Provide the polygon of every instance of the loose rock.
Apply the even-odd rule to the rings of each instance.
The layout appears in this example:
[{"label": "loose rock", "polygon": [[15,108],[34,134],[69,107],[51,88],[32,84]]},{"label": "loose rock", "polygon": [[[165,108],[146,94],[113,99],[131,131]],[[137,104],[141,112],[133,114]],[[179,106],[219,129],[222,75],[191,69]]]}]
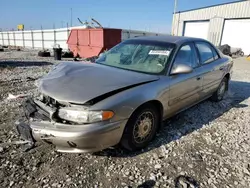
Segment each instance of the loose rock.
[{"label": "loose rock", "polygon": [[155,169],[160,169],[161,167],[161,165],[160,164],[156,164],[155,167]]}]

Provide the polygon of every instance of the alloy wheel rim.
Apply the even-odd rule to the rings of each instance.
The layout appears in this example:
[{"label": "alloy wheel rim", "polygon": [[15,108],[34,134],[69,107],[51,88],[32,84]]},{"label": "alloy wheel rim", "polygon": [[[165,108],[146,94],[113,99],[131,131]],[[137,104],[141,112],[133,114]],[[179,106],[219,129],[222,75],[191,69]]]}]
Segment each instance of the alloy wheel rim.
[{"label": "alloy wheel rim", "polygon": [[134,139],[136,143],[140,144],[147,140],[150,135],[151,135],[152,129],[154,125],[154,117],[152,113],[148,111],[147,112],[143,112],[138,118],[134,127],[133,132]]}]

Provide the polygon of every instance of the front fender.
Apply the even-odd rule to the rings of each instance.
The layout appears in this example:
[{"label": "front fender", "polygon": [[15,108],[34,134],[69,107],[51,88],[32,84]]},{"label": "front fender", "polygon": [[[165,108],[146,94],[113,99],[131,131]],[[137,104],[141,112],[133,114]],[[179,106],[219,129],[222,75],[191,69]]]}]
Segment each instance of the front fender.
[{"label": "front fender", "polygon": [[167,100],[168,102],[169,90],[169,85],[166,79],[159,79],[159,80],[149,83],[132,88],[129,89],[116,94],[105,99],[101,101],[90,107],[90,110],[111,110],[115,112],[115,117],[111,119],[113,120],[111,121],[116,121],[124,119],[128,119],[135,110],[140,106],[145,103],[149,101],[156,100],[160,102],[163,106],[163,108],[166,108]]}]

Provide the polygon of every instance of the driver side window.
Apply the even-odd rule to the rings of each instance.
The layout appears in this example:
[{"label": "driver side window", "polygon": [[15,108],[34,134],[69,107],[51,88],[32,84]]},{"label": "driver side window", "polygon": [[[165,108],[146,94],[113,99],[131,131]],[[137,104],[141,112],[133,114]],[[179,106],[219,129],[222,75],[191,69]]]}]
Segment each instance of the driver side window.
[{"label": "driver side window", "polygon": [[174,62],[173,69],[178,65],[180,64],[184,64],[189,66],[193,68],[196,68],[198,64],[198,60],[196,56],[194,48],[192,44],[188,44],[183,46],[179,49],[179,50],[175,58]]}]

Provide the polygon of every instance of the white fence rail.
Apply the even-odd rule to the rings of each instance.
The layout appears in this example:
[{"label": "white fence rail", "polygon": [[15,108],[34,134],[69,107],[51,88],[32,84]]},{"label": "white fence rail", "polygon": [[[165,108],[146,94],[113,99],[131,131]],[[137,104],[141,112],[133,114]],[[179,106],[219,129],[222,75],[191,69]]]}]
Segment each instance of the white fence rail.
[{"label": "white fence rail", "polygon": [[[28,48],[41,49],[52,49],[55,44],[59,44],[61,48],[66,49],[68,49],[67,40],[69,36],[71,29],[78,28],[84,28],[82,27],[72,27],[72,28],[50,29],[46,30],[40,29],[42,30],[38,30],[16,31],[8,31],[0,32],[0,45],[7,46],[15,46]],[[130,38],[141,36],[145,36],[162,35],[162,34],[155,33],[151,32],[147,32],[132,30],[122,30],[122,40],[124,40]]]}]

